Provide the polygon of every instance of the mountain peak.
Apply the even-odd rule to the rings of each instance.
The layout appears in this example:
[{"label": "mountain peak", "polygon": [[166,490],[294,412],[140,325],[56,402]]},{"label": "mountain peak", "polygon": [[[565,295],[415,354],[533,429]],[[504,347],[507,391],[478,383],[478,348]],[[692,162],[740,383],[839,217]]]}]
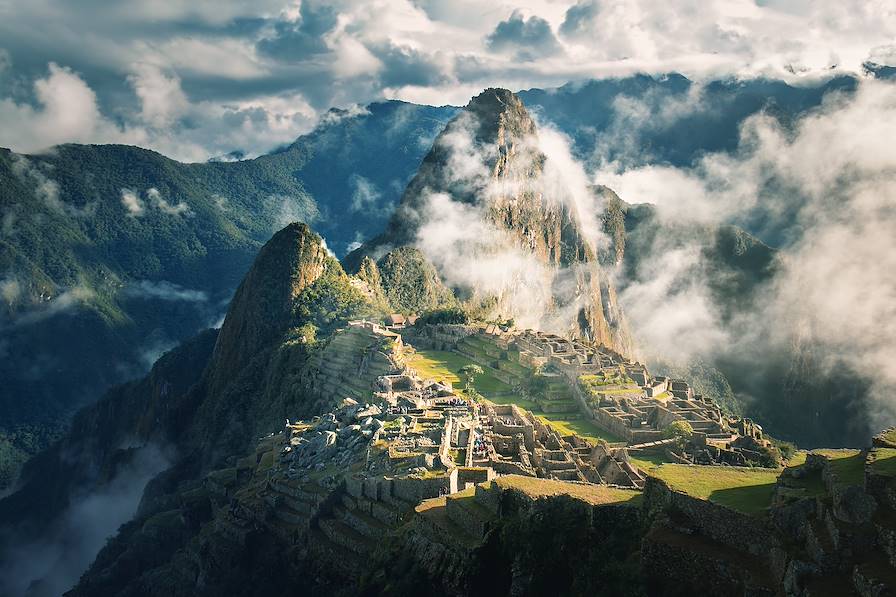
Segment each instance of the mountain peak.
[{"label": "mountain peak", "polygon": [[234,296],[217,340],[212,365],[213,385],[218,385],[232,372],[240,369],[239,365],[284,332],[290,321],[294,302],[300,293],[324,273],[329,256],[321,238],[304,223],[293,222],[278,232],[264,245]]},{"label": "mountain peak", "polygon": [[465,113],[475,118],[475,137],[477,142],[494,143],[505,145],[510,142],[522,140],[526,137],[536,135],[536,129],[535,124],[519,97],[510,91],[502,88],[489,88],[470,100],[465,108]]}]

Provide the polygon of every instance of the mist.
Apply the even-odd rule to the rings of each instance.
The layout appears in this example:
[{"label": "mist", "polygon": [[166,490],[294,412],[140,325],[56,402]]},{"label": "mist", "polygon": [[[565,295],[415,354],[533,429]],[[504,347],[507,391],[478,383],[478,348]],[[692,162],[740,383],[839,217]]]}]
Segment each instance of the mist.
[{"label": "mist", "polygon": [[653,202],[661,222],[673,224],[687,221],[705,225],[738,224],[779,250],[775,277],[759,290],[757,303],[733,321],[722,321],[723,305],[714,304],[700,246],[658,244],[644,261],[649,269],[638,280],[622,281],[621,300],[642,348],[654,359],[709,357],[721,350],[741,350],[760,359],[777,358],[789,350],[811,350],[813,363],[827,374],[848,370],[870,383],[868,434],[896,422],[896,268],[896,155],[891,146],[896,130],[896,85],[891,82],[863,79],[854,95],[829,93],[822,105],[787,128],[769,114],[758,114],[743,122],[737,151],[704,155],[690,169],[651,164],[628,167],[624,159],[601,164],[594,177],[631,203]]},{"label": "mist", "polygon": [[[565,214],[576,222],[592,255],[610,244],[601,227],[602,200],[593,191],[589,175],[572,156],[569,139],[549,127],[509,142],[508,156],[500,156],[494,144],[477,142],[475,115],[464,112],[437,141],[446,158],[442,175],[445,191],[424,190],[412,217],[419,223],[415,244],[434,264],[447,284],[468,293],[475,305],[496,297],[497,304],[490,314],[495,319],[514,319],[517,326],[538,328],[565,334],[575,333],[580,310],[591,306],[586,280],[588,271],[597,264],[576,263],[566,266],[551,262],[548,256],[538,254],[538,239],[523,239],[495,223],[496,213],[522,198],[543,210],[549,219]],[[494,163],[507,158],[508,171],[496,177]],[[470,196],[484,199],[469,201]]]},{"label": "mist", "polygon": [[94,559],[109,537],[114,535],[120,525],[131,519],[134,515],[147,482],[169,465],[170,459],[160,447],[150,444],[139,449],[130,464],[102,486],[86,487],[74,492],[69,506],[47,532],[41,537],[7,535],[3,537],[3,560],[0,564],[0,593],[14,597],[57,597],[72,587]]}]

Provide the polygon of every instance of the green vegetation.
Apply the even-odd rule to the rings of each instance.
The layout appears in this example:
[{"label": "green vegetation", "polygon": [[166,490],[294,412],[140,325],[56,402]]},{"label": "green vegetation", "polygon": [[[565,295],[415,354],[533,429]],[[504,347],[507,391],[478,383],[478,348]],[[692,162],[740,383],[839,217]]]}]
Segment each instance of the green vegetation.
[{"label": "green vegetation", "polygon": [[[799,453],[796,446],[793,443],[769,437],[767,437],[778,451],[782,460],[787,464],[790,465],[790,461]],[[804,455],[802,459],[806,459]]]},{"label": "green vegetation", "polygon": [[649,469],[649,474],[664,481],[673,489],[697,498],[707,500],[747,514],[756,515],[761,513],[770,505],[773,492],[780,470],[774,469],[710,466],[663,464]]},{"label": "green vegetation", "polygon": [[406,246],[389,251],[377,264],[386,298],[394,311],[407,314],[419,313],[438,308],[458,306],[451,290],[444,286],[435,268],[418,249]]},{"label": "green vegetation", "polygon": [[[324,273],[305,289],[301,293],[294,307],[294,315],[306,330],[304,334],[313,338],[320,334],[327,335],[351,318],[373,315],[369,301],[362,292],[352,285],[339,264],[335,259],[329,258],[326,264]],[[308,326],[315,332],[310,334]]]},{"label": "green vegetation", "polygon": [[685,420],[676,420],[669,424],[663,431],[663,437],[667,439],[673,439],[680,450],[693,438],[694,432],[693,428],[689,422]]},{"label": "green vegetation", "polygon": [[669,459],[661,448],[652,450],[642,450],[635,452],[629,452],[629,460],[633,465],[646,472],[647,472],[658,466],[669,463]]},{"label": "green vegetation", "polygon": [[438,308],[425,311],[418,321],[419,325],[432,324],[464,324],[470,321],[468,313],[462,307],[446,307],[442,308]]},{"label": "green vegetation", "polygon": [[464,380],[464,392],[469,396],[474,397],[478,397],[478,393],[475,388],[474,384],[476,375],[481,375],[485,372],[482,367],[476,364],[470,364],[464,366],[459,370],[459,374],[463,376]]},{"label": "green vegetation", "polygon": [[623,440],[604,430],[598,426],[591,420],[582,417],[574,418],[560,414],[552,413],[539,413],[536,408],[535,414],[563,435],[570,435],[575,434],[585,439],[595,442],[602,440],[611,443],[616,443],[624,441]]},{"label": "green vegetation", "polygon": [[635,490],[621,489],[600,485],[585,485],[568,483],[561,481],[516,475],[506,475],[498,478],[491,482],[504,489],[515,489],[534,499],[563,495],[583,500],[593,505],[600,505],[617,504],[631,506],[639,506],[642,500],[642,492]]},{"label": "green vegetation", "polygon": [[[467,357],[454,352],[446,351],[419,350],[407,357],[407,364],[417,370],[422,377],[448,381],[455,387],[460,387],[463,380],[461,371],[466,365],[479,365]],[[511,394],[511,387],[497,378],[487,370],[477,377],[476,390],[489,399],[494,399],[498,395]]]},{"label": "green vegetation", "polygon": [[20,467],[31,457],[38,453],[43,447],[60,438],[63,432],[63,425],[58,419],[54,425],[20,424],[7,431],[0,430],[0,490],[9,486],[14,482]]},{"label": "green vegetation", "polygon": [[865,458],[862,452],[858,450],[848,449],[822,449],[820,450],[814,450],[813,453],[825,456],[829,462],[830,469],[835,478],[837,484],[846,486],[853,485],[862,485],[864,482],[864,468]]},{"label": "green vegetation", "polygon": [[875,448],[869,454],[867,458],[867,462],[870,466],[873,473],[879,475],[896,477],[896,448]]},{"label": "green vegetation", "polygon": [[616,385],[633,385],[635,382],[626,375],[624,373],[622,369],[615,369],[611,370],[604,370],[596,374],[590,375],[583,375],[579,377],[579,381],[580,385],[585,391],[591,393],[603,389],[603,386]]},{"label": "green vegetation", "polygon": [[[576,434],[592,441],[602,440],[614,443],[623,440],[604,431],[590,420],[574,415],[559,413],[542,413],[537,403],[521,397],[513,391],[510,386],[494,377],[488,370],[484,369],[482,374],[477,376],[475,389],[490,401],[496,404],[513,404],[530,411],[564,435]],[[462,371],[468,366],[479,366],[466,356],[454,352],[423,350],[419,350],[407,357],[407,364],[417,370],[420,376],[448,381],[459,388],[464,378]]]}]

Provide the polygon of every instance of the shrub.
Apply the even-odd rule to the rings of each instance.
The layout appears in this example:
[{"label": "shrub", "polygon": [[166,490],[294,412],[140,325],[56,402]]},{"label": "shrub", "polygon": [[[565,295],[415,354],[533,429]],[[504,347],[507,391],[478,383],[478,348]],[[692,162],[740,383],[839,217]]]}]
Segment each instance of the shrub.
[{"label": "shrub", "polygon": [[691,440],[694,434],[694,430],[689,422],[685,420],[676,420],[666,427],[663,432],[664,438],[676,440],[676,444],[681,448]]},{"label": "shrub", "polygon": [[417,323],[420,325],[433,324],[464,324],[470,321],[468,313],[463,309],[459,307],[448,307],[444,308],[439,308],[427,311],[420,317]]}]

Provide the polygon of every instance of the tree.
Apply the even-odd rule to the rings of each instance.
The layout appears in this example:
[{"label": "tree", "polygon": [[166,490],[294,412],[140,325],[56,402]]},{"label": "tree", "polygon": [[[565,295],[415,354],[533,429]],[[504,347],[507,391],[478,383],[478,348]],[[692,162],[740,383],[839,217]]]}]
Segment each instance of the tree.
[{"label": "tree", "polygon": [[473,397],[479,394],[475,390],[474,382],[477,375],[481,375],[485,372],[482,367],[476,364],[469,364],[464,366],[459,370],[460,374],[464,376],[465,380],[464,392]]},{"label": "tree", "polygon": [[676,440],[676,444],[681,450],[691,440],[694,434],[693,428],[689,422],[683,419],[674,421],[664,429],[663,434],[664,438]]},{"label": "tree", "polygon": [[548,388],[548,379],[545,375],[545,369],[543,365],[537,365],[530,373],[526,382],[526,389],[529,394],[534,397],[542,397]]}]

